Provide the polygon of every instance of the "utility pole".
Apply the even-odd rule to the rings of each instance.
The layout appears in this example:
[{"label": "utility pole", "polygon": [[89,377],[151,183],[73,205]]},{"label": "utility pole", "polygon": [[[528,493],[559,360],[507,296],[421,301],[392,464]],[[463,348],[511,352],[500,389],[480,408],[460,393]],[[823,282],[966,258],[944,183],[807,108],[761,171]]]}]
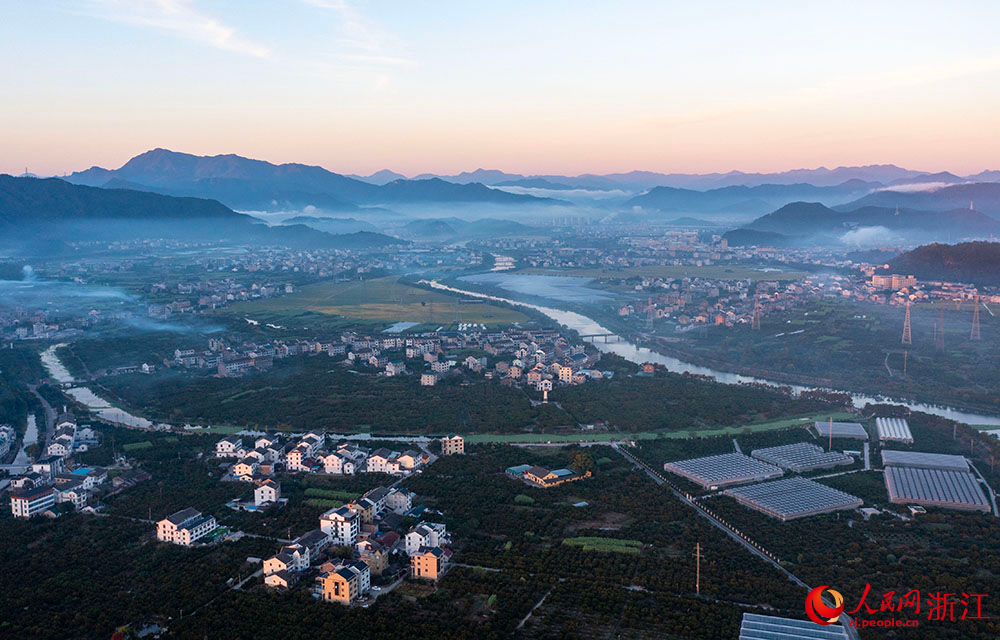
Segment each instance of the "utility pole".
[{"label": "utility pole", "polygon": [[903,375],[906,376],[907,370],[908,351],[904,349],[904,360]]},{"label": "utility pole", "polygon": [[700,561],[703,556],[700,550],[700,541],[696,545],[695,558],[696,556],[696,594],[700,596]]},{"label": "utility pole", "polygon": [[760,330],[760,317],[759,292],[755,292],[755,300],[752,321],[752,330]]},{"label": "utility pole", "polygon": [[829,439],[828,450],[832,452],[832,444],[833,424],[833,420],[831,415],[829,421]]},{"label": "utility pole", "polygon": [[902,344],[907,345],[912,345],[911,322],[910,302],[908,301],[906,305],[906,309],[902,337]]},{"label": "utility pole", "polygon": [[978,341],[981,339],[980,330],[980,322],[979,313],[980,299],[977,294],[975,301],[975,304],[972,325],[970,336],[970,341]]}]

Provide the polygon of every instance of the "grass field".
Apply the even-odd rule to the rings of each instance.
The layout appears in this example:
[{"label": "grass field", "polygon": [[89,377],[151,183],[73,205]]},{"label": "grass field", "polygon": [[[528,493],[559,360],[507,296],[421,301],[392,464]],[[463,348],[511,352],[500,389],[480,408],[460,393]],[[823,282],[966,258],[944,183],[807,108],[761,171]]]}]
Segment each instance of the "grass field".
[{"label": "grass field", "polygon": [[441,325],[455,322],[457,313],[460,322],[507,325],[528,320],[527,316],[517,311],[480,302],[470,303],[460,302],[458,297],[435,291],[430,291],[400,283],[397,275],[367,280],[356,280],[344,282],[323,282],[303,286],[294,293],[268,299],[238,303],[231,306],[227,311],[237,314],[244,314],[261,320],[272,314],[278,320],[284,313],[307,311],[368,321],[399,321]]},{"label": "grass field", "polygon": [[586,268],[578,269],[528,269],[517,272],[525,274],[537,274],[597,278],[601,279],[614,278],[649,277],[673,278],[696,277],[724,280],[797,280],[807,275],[801,272],[763,272],[747,266],[712,265],[699,267],[693,266],[649,265],[645,266],[611,269]]},{"label": "grass field", "polygon": [[620,539],[600,537],[577,537],[562,540],[562,545],[582,547],[583,551],[591,551],[610,552],[632,554],[638,554],[642,547],[642,542],[637,540]]},{"label": "grass field", "polygon": [[820,415],[790,418],[775,421],[709,429],[687,430],[654,432],[650,431],[630,433],[549,434],[541,433],[517,434],[468,434],[463,437],[470,443],[521,443],[532,444],[553,442],[551,443],[598,442],[628,440],[649,440],[659,438],[676,438],[709,437],[721,435],[738,435],[746,431],[755,432],[775,430],[806,425],[812,422],[828,420],[831,416],[835,421],[856,419],[854,415],[846,412],[835,412]]}]

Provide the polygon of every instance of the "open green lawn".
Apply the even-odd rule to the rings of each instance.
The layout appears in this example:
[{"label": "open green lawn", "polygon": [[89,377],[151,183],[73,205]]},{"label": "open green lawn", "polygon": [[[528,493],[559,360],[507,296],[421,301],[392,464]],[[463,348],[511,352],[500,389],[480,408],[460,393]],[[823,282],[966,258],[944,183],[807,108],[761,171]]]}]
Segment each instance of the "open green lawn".
[{"label": "open green lawn", "polygon": [[276,319],[289,312],[309,311],[329,315],[337,315],[358,320],[413,322],[435,324],[451,324],[456,320],[456,307],[460,321],[488,324],[509,324],[528,320],[527,316],[518,311],[479,302],[460,302],[458,297],[435,291],[430,291],[400,283],[398,276],[389,276],[368,280],[355,280],[344,282],[323,282],[303,286],[294,293],[268,299],[237,303],[228,308],[228,312],[263,319],[272,313]]},{"label": "open green lawn", "polygon": [[517,272],[525,274],[537,274],[597,278],[657,277],[668,278],[698,277],[725,280],[797,280],[807,275],[801,272],[779,272],[761,271],[749,266],[710,265],[701,267],[693,266],[649,265],[616,269],[587,268],[573,269],[527,269]]}]

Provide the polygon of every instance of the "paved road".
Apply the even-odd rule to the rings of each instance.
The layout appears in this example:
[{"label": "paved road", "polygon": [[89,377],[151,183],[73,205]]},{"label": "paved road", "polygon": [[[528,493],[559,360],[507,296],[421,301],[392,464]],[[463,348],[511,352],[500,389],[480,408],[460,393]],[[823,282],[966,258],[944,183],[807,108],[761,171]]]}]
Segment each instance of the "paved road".
[{"label": "paved road", "polygon": [[43,407],[46,421],[44,438],[41,441],[43,451],[47,448],[53,438],[56,415],[55,411],[45,398],[38,392],[36,385],[27,385],[29,390],[33,393],[40,402]]}]

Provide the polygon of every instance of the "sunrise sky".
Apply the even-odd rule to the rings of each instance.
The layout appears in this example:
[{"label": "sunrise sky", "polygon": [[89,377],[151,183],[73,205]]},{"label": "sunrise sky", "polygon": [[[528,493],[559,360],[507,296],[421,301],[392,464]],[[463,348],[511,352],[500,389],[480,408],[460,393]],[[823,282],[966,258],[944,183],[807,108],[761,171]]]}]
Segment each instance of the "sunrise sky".
[{"label": "sunrise sky", "polygon": [[278,0],[3,0],[0,24],[0,172],[53,175],[97,165],[117,168],[130,157],[155,146],[199,154],[234,153],[273,161],[318,164],[342,173],[367,173],[387,167],[410,175],[423,172],[451,173],[483,167],[522,173],[601,173],[639,169],[668,172],[761,171],[855,164],[893,163],[915,169],[969,173],[1000,168],[1000,2],[620,2],[615,3]]}]

